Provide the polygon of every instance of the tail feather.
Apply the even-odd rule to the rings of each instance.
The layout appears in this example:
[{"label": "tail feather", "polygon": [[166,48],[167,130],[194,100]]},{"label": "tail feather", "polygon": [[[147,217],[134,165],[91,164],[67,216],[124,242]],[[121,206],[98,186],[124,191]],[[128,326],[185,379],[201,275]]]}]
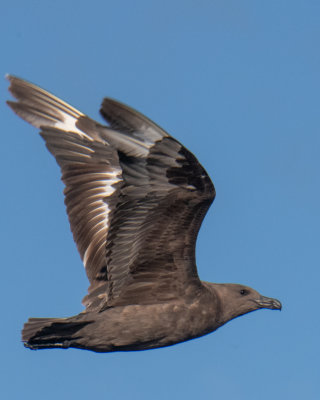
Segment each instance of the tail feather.
[{"label": "tail feather", "polygon": [[22,341],[24,342],[24,346],[32,349],[55,348],[66,348],[71,347],[73,342],[78,338],[77,332],[86,325],[92,322],[88,321],[72,321],[71,318],[30,318],[24,325],[22,332]]}]

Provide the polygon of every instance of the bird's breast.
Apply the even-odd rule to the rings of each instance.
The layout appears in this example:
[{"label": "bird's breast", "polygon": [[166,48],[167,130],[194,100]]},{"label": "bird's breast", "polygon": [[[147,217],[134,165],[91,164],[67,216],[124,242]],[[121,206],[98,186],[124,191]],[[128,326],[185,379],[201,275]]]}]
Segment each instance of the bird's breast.
[{"label": "bird's breast", "polygon": [[107,347],[116,350],[139,350],[167,346],[201,336],[213,331],[217,328],[215,303],[206,297],[201,299],[201,296],[193,302],[188,302],[181,299],[177,301],[164,304],[140,305],[133,305],[111,308],[95,315],[96,320],[94,330],[91,326],[91,341],[93,341],[92,335],[95,331],[97,334],[96,340],[100,347]]}]

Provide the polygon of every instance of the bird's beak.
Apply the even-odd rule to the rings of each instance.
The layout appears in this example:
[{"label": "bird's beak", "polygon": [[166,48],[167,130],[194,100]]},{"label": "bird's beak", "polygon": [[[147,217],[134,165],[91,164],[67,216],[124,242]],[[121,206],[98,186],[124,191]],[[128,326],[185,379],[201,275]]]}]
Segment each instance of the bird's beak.
[{"label": "bird's beak", "polygon": [[276,299],[263,296],[261,296],[260,299],[256,300],[256,302],[260,308],[275,309],[280,310],[282,309],[282,305],[280,301]]}]

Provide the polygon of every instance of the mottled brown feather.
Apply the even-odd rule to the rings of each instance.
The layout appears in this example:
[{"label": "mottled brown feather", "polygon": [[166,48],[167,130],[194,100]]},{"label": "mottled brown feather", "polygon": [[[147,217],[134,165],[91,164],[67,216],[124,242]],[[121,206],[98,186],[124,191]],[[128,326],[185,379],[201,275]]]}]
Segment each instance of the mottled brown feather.
[{"label": "mottled brown feather", "polygon": [[18,78],[12,77],[10,91],[18,101],[8,103],[20,116],[41,129],[41,135],[60,166],[65,187],[65,201],[72,232],[90,282],[89,292],[83,301],[88,310],[101,310],[111,306],[136,303],[145,304],[177,297],[183,292],[185,285],[200,285],[195,262],[195,242],[202,220],[215,195],[214,187],[206,172],[193,155],[183,146],[150,120],[130,107],[111,99],[104,99],[100,112],[109,123],[110,127],[104,127],[49,93]]}]

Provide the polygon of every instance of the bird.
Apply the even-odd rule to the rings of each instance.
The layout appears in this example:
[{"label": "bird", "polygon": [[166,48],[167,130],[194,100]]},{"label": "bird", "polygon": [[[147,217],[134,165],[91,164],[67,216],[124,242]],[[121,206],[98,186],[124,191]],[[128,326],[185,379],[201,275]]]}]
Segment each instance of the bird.
[{"label": "bird", "polygon": [[195,156],[178,141],[144,115],[124,104],[110,98],[104,98],[100,109],[105,125],[99,123],[52,94],[29,82],[8,74],[9,90],[14,99],[6,102],[16,114],[39,130],[48,150],[52,153],[61,169],[66,208],[73,237],[83,262],[90,285],[82,302],[85,309],[75,316],[60,318],[29,318],[22,329],[22,341],[25,347],[32,349],[74,348],[100,352],[133,351],[160,348],[200,337],[216,330],[234,318],[259,309],[281,310],[282,306],[279,300],[264,296],[248,286],[231,283],[212,283],[200,280],[197,270],[195,252],[197,235],[203,220],[216,194],[212,181]]}]

